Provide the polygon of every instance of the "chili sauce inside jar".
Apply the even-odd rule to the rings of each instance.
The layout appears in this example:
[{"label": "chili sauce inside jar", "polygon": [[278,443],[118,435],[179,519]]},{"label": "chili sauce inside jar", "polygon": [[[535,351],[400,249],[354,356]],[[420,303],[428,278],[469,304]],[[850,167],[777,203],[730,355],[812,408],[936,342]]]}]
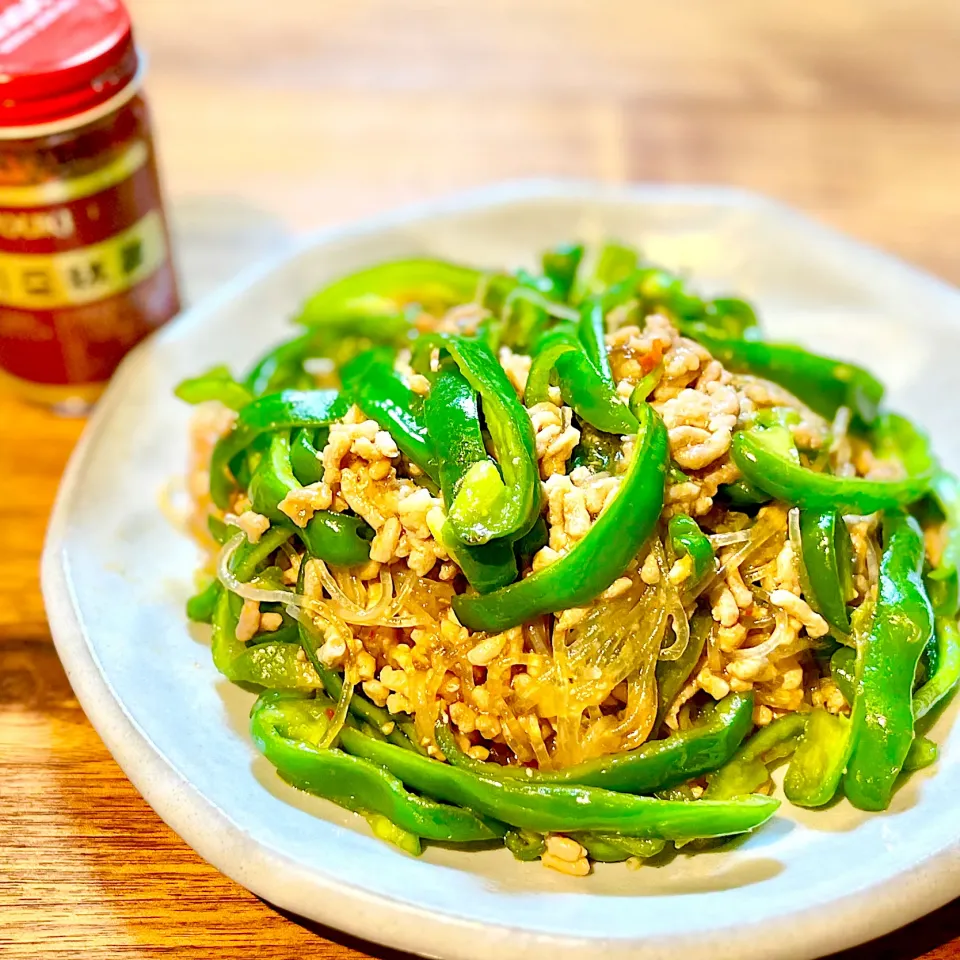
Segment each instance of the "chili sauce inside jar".
[{"label": "chili sauce inside jar", "polygon": [[0,0],[0,382],[25,398],[48,404],[66,412],[79,412],[94,400],[125,354],[145,336],[179,312],[179,300],[157,172],[148,109],[141,91],[143,64],[134,44],[128,12],[119,0]]}]

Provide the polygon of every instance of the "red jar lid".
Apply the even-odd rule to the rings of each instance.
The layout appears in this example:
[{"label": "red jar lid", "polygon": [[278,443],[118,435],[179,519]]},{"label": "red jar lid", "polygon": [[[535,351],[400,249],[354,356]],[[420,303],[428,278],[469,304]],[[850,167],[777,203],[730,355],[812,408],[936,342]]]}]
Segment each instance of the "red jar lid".
[{"label": "red jar lid", "polygon": [[128,13],[121,0],[0,0],[0,129],[55,123],[94,111],[111,100],[130,84],[137,72],[138,62]]}]

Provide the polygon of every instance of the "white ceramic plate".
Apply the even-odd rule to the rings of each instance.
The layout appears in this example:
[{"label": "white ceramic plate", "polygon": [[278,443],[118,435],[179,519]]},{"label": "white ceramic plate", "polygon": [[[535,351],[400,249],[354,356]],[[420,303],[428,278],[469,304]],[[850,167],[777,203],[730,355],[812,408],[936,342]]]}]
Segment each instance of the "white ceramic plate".
[{"label": "white ceramic plate", "polygon": [[679,857],[667,867],[629,871],[622,865],[601,866],[586,881],[567,878],[534,864],[517,864],[505,850],[465,854],[433,847],[418,861],[374,840],[360,819],[285,787],[250,743],[245,720],[252,697],[220,679],[201,636],[188,630],[183,611],[197,557],[195,548],[169,525],[157,507],[158,490],[185,466],[188,409],[170,393],[178,380],[218,361],[242,368],[266,347],[290,334],[286,322],[306,295],[331,277],[383,259],[424,253],[492,266],[530,264],[539,249],[565,239],[609,235],[636,243],[665,266],[689,269],[706,290],[734,290],[756,300],[768,331],[873,367],[888,385],[890,403],[928,426],[947,465],[960,469],[960,436],[954,428],[960,357],[960,295],[940,282],[764,200],[738,192],[664,187],[611,188],[541,182],[500,187],[322,234],[227,286],[140,347],[123,365],[99,407],[66,473],[50,526],[43,565],[44,594],[59,654],[87,715],[132,782],[169,825],[222,872],[280,907],[379,943],[446,958],[584,956],[718,960],[805,960],[883,934],[960,895],[960,724],[951,729],[952,709],[934,731],[943,748],[936,768],[913,778],[884,815],[864,816],[842,803],[823,813],[784,808],[774,821],[733,851]]}]

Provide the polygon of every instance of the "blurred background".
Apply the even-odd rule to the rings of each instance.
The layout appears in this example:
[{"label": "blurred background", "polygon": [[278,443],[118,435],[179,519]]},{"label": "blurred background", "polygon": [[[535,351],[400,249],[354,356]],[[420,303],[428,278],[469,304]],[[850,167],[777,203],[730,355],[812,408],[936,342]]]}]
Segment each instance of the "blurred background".
[{"label": "blurred background", "polygon": [[[748,0],[490,0],[482,5],[431,0],[354,0],[348,4],[309,0],[129,0],[137,34],[151,61],[147,81],[165,180],[178,224],[189,239],[228,222],[235,254],[273,243],[281,230],[300,231],[501,178],[544,176],[734,184],[772,195],[958,282],[960,261],[950,240],[960,225],[955,183],[960,169],[960,5],[954,0],[809,0],[801,5]],[[182,252],[188,281],[197,276]]]}]

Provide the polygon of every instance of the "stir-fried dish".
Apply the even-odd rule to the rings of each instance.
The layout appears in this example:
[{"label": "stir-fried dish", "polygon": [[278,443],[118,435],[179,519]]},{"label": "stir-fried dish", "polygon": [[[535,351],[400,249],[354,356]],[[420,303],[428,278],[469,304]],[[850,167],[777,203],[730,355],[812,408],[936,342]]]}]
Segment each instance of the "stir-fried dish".
[{"label": "stir-fried dish", "polygon": [[547,251],[538,271],[495,272],[427,259],[385,263],[343,278],[318,291],[301,309],[298,335],[270,351],[240,380],[222,366],[181,384],[177,395],[195,405],[191,473],[192,531],[209,555],[187,615],[212,626],[213,663],[226,678],[260,693],[251,714],[252,739],[287,782],[363,815],[376,835],[416,855],[424,840],[453,844],[503,843],[517,856],[579,877],[596,861],[644,861],[754,830],[778,809],[770,773],[787,763],[782,790],[793,804],[818,808],[841,794],[863,810],[885,810],[903,773],[934,763],[938,748],[923,734],[960,677],[958,485],[938,464],[921,430],[882,406],[883,386],[863,368],[763,338],[753,309],[740,298],[702,299],[679,277],[649,264],[629,247],[611,243],[589,256],[577,245]]}]

